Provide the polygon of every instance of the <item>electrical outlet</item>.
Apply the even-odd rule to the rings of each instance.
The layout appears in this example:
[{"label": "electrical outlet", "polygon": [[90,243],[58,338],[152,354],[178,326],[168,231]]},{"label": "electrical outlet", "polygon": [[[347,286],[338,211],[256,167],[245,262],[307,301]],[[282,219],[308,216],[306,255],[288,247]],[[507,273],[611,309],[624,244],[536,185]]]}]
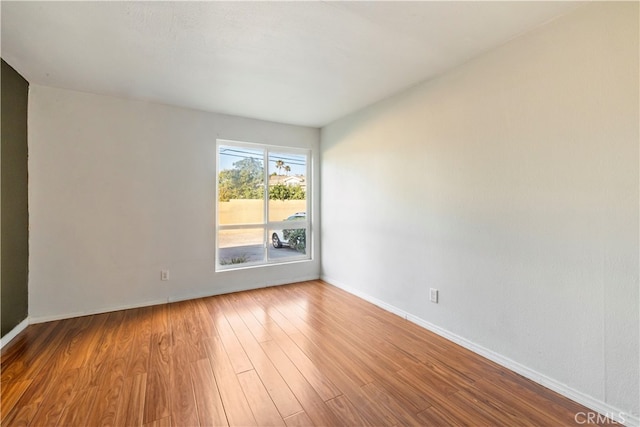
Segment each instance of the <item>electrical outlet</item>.
[{"label": "electrical outlet", "polygon": [[438,303],[438,300],[439,292],[437,289],[431,288],[430,289],[430,301],[434,303]]},{"label": "electrical outlet", "polygon": [[169,270],[162,270],[161,273],[161,280],[164,281],[168,281],[169,279]]}]

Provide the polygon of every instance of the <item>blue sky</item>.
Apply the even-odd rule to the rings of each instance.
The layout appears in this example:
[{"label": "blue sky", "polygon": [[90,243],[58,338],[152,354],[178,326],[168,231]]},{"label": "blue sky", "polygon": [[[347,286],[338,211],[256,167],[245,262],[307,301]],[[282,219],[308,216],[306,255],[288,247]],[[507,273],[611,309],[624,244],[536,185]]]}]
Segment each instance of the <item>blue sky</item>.
[{"label": "blue sky", "polygon": [[[243,159],[251,157],[259,160],[263,160],[263,151],[240,147],[228,146],[221,145],[219,154],[220,170],[233,169],[233,163]],[[279,153],[273,150],[269,157],[269,166],[268,170],[269,174],[275,172],[281,174],[287,174],[284,170],[278,171],[275,166],[276,160],[281,160],[291,168],[290,175],[306,175],[306,169],[305,156],[291,153]]]}]

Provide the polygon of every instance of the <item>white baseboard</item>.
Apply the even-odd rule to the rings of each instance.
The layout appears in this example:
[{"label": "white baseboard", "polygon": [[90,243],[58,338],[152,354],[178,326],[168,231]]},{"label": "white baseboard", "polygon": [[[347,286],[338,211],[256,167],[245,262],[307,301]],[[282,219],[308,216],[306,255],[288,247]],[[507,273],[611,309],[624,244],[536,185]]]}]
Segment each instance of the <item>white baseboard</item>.
[{"label": "white baseboard", "polygon": [[52,321],[68,319],[112,312],[150,306],[167,303],[167,299],[150,300],[143,303],[102,308],[98,309],[79,312],[75,312],[60,314],[40,316],[34,316],[30,317],[30,323],[33,324],[42,323]]},{"label": "white baseboard", "polygon": [[30,324],[30,319],[27,317],[9,332],[0,339],[0,349],[5,348],[3,347],[12,341],[12,340]]},{"label": "white baseboard", "polygon": [[141,303],[100,308],[98,309],[79,312],[40,316],[29,316],[29,324],[33,324],[42,323],[50,321],[61,320],[79,317],[106,313],[123,310],[139,308],[168,303],[188,300],[243,291],[304,281],[315,280],[319,279],[318,275],[296,277],[284,283],[281,281],[268,281],[250,286],[237,286],[217,287],[205,292],[186,294],[148,301]]},{"label": "white baseboard", "polygon": [[322,274],[321,280],[339,288],[418,325],[447,339],[533,381],[558,393],[600,414],[612,419],[629,427],[640,427],[640,417],[614,407],[602,401],[570,387],[560,382],[486,348],[420,318],[361,291],[347,286]]},{"label": "white baseboard", "polygon": [[207,297],[251,290],[283,285],[300,282],[315,280],[319,279],[319,275],[310,275],[308,276],[301,276],[288,280],[284,283],[281,281],[267,281],[249,286],[231,286],[216,288],[214,292],[210,292],[194,293],[186,295],[182,295],[175,297],[170,297],[167,302],[175,302]]}]

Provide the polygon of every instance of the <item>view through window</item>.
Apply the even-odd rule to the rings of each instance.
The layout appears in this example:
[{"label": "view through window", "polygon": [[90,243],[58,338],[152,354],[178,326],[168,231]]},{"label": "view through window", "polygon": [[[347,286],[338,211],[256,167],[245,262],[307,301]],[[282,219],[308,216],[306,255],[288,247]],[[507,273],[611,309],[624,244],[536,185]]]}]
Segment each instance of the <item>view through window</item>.
[{"label": "view through window", "polygon": [[216,235],[217,269],[220,270],[309,259],[310,213],[309,151],[305,150],[219,140],[217,144],[217,231]]}]

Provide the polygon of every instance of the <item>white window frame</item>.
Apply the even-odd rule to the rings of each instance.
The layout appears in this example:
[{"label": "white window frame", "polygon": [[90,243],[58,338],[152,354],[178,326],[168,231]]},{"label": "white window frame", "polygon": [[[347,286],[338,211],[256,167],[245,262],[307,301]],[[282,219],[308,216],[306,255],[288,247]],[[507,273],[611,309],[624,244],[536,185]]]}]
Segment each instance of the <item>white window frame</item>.
[{"label": "white window frame", "polygon": [[[312,222],[312,151],[307,149],[222,139],[216,139],[215,170],[215,268],[217,272],[301,262],[307,262],[313,260],[312,253],[313,231],[311,226]],[[269,253],[271,242],[270,230],[292,229],[292,221],[269,221],[269,153],[304,155],[306,159],[305,179],[306,183],[305,196],[306,200],[306,220],[296,220],[294,229],[304,229],[306,234],[306,253],[284,258],[269,258]],[[219,187],[220,161],[220,146],[229,146],[248,149],[256,151],[262,150],[263,159],[264,187],[263,192],[264,210],[262,223],[223,225],[219,224]],[[245,263],[224,265],[220,264],[219,232],[225,230],[238,230],[241,229],[263,229],[263,245],[264,253],[263,260]]]}]

